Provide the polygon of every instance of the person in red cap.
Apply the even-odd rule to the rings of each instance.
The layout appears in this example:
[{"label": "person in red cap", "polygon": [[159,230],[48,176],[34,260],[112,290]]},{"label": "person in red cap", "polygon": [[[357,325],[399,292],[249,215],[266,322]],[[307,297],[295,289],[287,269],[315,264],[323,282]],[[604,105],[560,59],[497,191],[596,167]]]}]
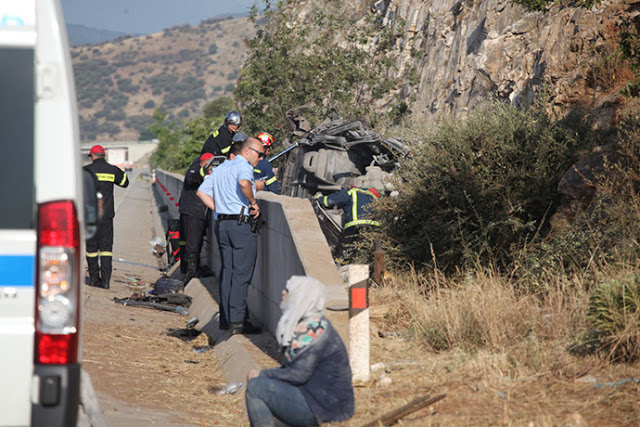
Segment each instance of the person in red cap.
[{"label": "person in red cap", "polygon": [[90,172],[97,178],[97,191],[102,194],[104,210],[103,215],[98,224],[96,234],[86,242],[86,254],[89,273],[89,285],[108,289],[110,285],[110,279],[112,270],[113,220],[115,213],[114,207],[113,192],[114,184],[125,188],[130,184],[127,175],[119,168],[106,162],[104,146],[95,145],[90,148],[89,157],[93,160],[91,164],[84,166],[84,169]]},{"label": "person in red cap", "polygon": [[202,246],[204,234],[206,230],[207,208],[196,194],[198,188],[211,168],[207,166],[214,157],[212,153],[205,152],[194,160],[186,172],[183,186],[179,200],[180,226],[180,268],[182,273],[186,275],[183,281],[184,287],[197,274],[199,261],[199,257]]}]

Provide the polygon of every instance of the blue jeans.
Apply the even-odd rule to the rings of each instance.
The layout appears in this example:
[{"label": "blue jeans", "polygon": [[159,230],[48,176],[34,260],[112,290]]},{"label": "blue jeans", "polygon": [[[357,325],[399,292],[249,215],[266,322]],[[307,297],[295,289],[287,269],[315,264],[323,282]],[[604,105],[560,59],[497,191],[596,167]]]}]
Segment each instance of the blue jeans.
[{"label": "blue jeans", "polygon": [[252,427],[275,426],[274,416],[284,423],[293,426],[318,426],[314,415],[299,388],[283,381],[267,377],[257,377],[248,382],[245,397],[249,419]]}]

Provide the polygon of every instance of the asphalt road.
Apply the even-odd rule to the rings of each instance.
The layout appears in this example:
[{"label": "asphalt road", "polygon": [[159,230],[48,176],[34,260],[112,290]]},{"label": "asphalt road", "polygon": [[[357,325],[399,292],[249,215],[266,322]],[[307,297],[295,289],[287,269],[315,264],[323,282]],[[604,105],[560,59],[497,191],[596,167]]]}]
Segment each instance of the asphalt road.
[{"label": "asphalt road", "polygon": [[[150,242],[158,234],[164,241],[164,231],[154,229],[154,204],[152,199],[151,178],[143,175],[140,169],[128,173],[130,184],[125,190],[117,186],[114,192],[116,212],[114,223],[114,262],[110,290],[105,290],[83,286],[83,317],[84,329],[83,369],[89,373],[106,426],[180,425],[190,426],[188,414],[166,411],[161,408],[152,408],[153,402],[141,404],[138,398],[127,398],[128,380],[112,375],[119,370],[117,364],[125,364],[129,361],[108,350],[111,345],[111,335],[107,331],[120,327],[125,333],[129,324],[146,327],[150,335],[161,334],[169,322],[177,322],[180,317],[175,314],[115,305],[112,298],[130,296],[132,291],[125,285],[129,277],[134,277],[153,284],[161,276],[158,259],[152,252]],[[138,379],[132,376],[128,381],[133,385]],[[143,366],[139,375],[145,375]],[[118,258],[129,262],[116,262]],[[129,358],[136,358],[132,352]],[[125,373],[125,366],[120,367]]]}]

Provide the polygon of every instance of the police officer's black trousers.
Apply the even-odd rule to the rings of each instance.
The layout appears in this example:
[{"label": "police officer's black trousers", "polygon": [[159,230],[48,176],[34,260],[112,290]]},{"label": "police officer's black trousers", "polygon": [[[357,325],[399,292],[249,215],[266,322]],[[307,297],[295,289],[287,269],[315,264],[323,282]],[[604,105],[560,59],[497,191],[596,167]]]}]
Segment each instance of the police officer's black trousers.
[{"label": "police officer's black trousers", "polygon": [[224,220],[218,222],[218,241],[222,265],[222,271],[220,279],[220,327],[225,330],[232,323],[241,323],[249,318],[246,300],[249,286],[253,275],[257,252],[257,234],[251,231],[251,225],[245,222],[239,225],[236,220]]},{"label": "police officer's black trousers", "polygon": [[86,255],[90,279],[90,284],[94,286],[109,287],[110,280],[112,269],[112,259],[113,255],[112,251],[113,243],[113,218],[103,220],[98,223],[96,234],[90,239],[86,240]]},{"label": "police officer's black trousers", "polygon": [[206,219],[201,219],[200,217],[186,214],[181,214],[180,229],[180,241],[185,243],[183,254],[181,256],[181,273],[189,272],[195,275],[198,266],[206,224]]}]

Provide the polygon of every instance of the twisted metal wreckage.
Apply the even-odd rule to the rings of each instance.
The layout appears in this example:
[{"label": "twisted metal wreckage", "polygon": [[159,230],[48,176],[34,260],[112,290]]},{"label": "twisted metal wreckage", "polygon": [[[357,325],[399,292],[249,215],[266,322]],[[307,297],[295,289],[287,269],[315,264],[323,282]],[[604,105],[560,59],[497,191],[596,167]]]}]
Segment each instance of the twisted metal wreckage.
[{"label": "twisted metal wreckage", "polygon": [[[390,192],[394,190],[394,181],[393,172],[404,157],[411,156],[409,147],[395,138],[382,138],[372,131],[364,120],[345,121],[340,118],[329,119],[312,130],[308,121],[300,115],[289,115],[288,120],[292,143],[288,140],[284,142],[285,148],[282,152],[270,158],[270,163],[280,157],[285,157],[279,169],[279,178],[281,182],[281,194],[301,198],[310,198],[319,194],[326,195],[348,187],[375,188],[381,192]],[[314,208],[319,219],[321,227],[332,251],[338,246],[341,238],[340,212],[335,210],[329,211],[314,202]]]}]

